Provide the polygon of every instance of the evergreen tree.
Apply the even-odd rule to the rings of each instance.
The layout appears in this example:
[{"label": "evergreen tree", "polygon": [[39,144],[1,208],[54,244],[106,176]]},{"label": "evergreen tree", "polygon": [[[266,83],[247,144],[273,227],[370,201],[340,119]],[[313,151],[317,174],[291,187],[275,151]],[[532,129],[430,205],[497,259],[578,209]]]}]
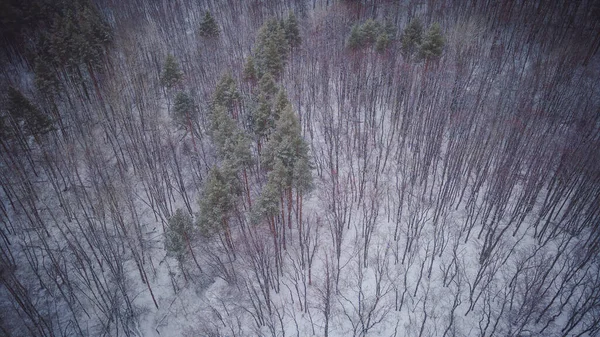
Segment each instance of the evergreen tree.
[{"label": "evergreen tree", "polygon": [[227,109],[228,112],[233,112],[234,108],[240,97],[240,95],[234,80],[230,74],[226,72],[221,78],[217,84],[215,91],[213,95],[213,106],[219,105]]},{"label": "evergreen tree", "polygon": [[199,202],[200,211],[197,220],[197,224],[203,236],[209,237],[224,230],[229,234],[228,214],[233,205],[233,201],[230,192],[230,187],[225,177],[219,168],[215,167],[210,170],[208,178],[204,186],[203,195]]},{"label": "evergreen tree", "polygon": [[302,40],[300,34],[296,17],[292,11],[290,11],[287,18],[284,22],[285,35],[290,47],[295,48],[301,44]]},{"label": "evergreen tree", "polygon": [[420,21],[418,18],[414,18],[409,24],[404,31],[401,38],[401,46],[402,52],[406,58],[410,58],[420,45],[422,40],[422,26]]},{"label": "evergreen tree", "polygon": [[367,44],[371,44],[375,42],[377,37],[380,30],[380,26],[378,22],[377,22],[372,19],[369,19],[363,23],[360,27],[360,32],[362,43],[363,45]]},{"label": "evergreen tree", "polygon": [[198,113],[197,109],[193,100],[187,93],[183,92],[179,92],[175,98],[173,112],[173,119],[176,125],[181,128],[190,128],[190,132],[194,121],[196,121]]},{"label": "evergreen tree", "polygon": [[251,217],[251,221],[256,224],[267,218],[271,218],[277,215],[279,211],[279,203],[281,192],[281,187],[277,178],[275,178],[274,170],[267,175],[267,182],[263,188],[258,198],[257,205],[253,210]]},{"label": "evergreen tree", "polygon": [[277,92],[277,87],[274,80],[273,76],[269,73],[265,73],[260,79],[259,84],[259,89],[262,94],[269,100],[271,100]]},{"label": "evergreen tree", "polygon": [[255,60],[258,67],[259,75],[270,73],[277,78],[281,72],[286,62],[288,49],[288,43],[286,39],[285,31],[276,19],[269,19],[259,30],[255,51],[256,58]]},{"label": "evergreen tree", "polygon": [[258,103],[256,108],[253,112],[252,117],[253,132],[260,138],[265,138],[271,131],[274,127],[274,120],[272,110],[272,106],[270,102],[263,93],[260,93],[258,97]]},{"label": "evergreen tree", "polygon": [[169,256],[176,257],[178,261],[182,262],[185,256],[187,249],[189,237],[193,230],[193,219],[189,214],[181,209],[177,209],[175,213],[168,219],[167,226],[165,229],[165,248]]},{"label": "evergreen tree", "polygon": [[215,38],[219,36],[220,30],[214,18],[210,12],[206,11],[203,19],[200,25],[199,31],[199,35],[206,38]]},{"label": "evergreen tree", "polygon": [[362,47],[364,42],[362,34],[362,31],[359,24],[354,24],[351,30],[351,31],[347,44],[348,48],[353,49],[357,49]]},{"label": "evergreen tree", "polygon": [[11,118],[18,128],[22,127],[26,134],[34,136],[42,135],[52,130],[52,119],[43,113],[36,107],[18,90],[11,86],[8,89],[8,101],[7,110]]},{"label": "evergreen tree", "polygon": [[273,109],[273,117],[274,121],[277,121],[283,112],[290,103],[287,97],[285,90],[281,89],[280,89],[275,99],[275,101]]},{"label": "evergreen tree", "polygon": [[243,72],[243,79],[247,81],[251,81],[253,82],[257,80],[257,72],[255,66],[254,58],[250,55],[249,55],[245,64]]},{"label": "evergreen tree", "polygon": [[163,86],[170,90],[181,81],[183,74],[180,69],[179,65],[173,56],[169,54],[166,59],[165,63],[163,67],[163,71],[160,79],[162,87]]},{"label": "evergreen tree", "polygon": [[434,23],[430,28],[424,38],[419,51],[419,56],[427,61],[438,58],[441,56],[445,43],[444,37],[442,36],[441,29],[438,23]]},{"label": "evergreen tree", "polygon": [[388,47],[390,43],[390,39],[388,34],[384,32],[383,32],[378,35],[375,46],[376,51],[381,52],[385,51]]}]

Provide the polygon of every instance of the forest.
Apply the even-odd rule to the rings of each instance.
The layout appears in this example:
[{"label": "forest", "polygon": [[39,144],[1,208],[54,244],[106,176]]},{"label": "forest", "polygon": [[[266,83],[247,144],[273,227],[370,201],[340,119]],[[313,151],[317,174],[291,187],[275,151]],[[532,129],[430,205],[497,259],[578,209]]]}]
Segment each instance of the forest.
[{"label": "forest", "polygon": [[600,336],[600,1],[590,0],[4,0],[0,5],[0,336],[128,336],[232,336],[549,337]]}]

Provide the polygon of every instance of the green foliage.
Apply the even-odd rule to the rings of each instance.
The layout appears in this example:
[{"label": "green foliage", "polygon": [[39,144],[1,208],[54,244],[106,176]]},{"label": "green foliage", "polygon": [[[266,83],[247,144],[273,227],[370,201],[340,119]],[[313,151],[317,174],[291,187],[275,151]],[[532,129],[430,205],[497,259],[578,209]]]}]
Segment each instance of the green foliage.
[{"label": "green foliage", "polygon": [[276,177],[275,179],[276,171],[272,171],[268,173],[267,182],[263,188],[251,215],[251,219],[253,223],[258,223],[266,217],[271,217],[277,215],[279,211],[279,203],[281,186],[280,185]]},{"label": "green foliage", "polygon": [[215,38],[219,36],[220,30],[214,18],[210,12],[206,11],[203,19],[200,25],[199,31],[199,35],[206,38]]},{"label": "green foliage", "polygon": [[287,97],[285,90],[281,89],[280,89],[275,99],[275,101],[273,109],[273,117],[275,121],[277,121],[283,112],[290,103]]},{"label": "green foliage", "polygon": [[434,23],[429,29],[427,33],[424,38],[419,51],[419,56],[423,59],[430,60],[439,58],[441,55],[445,44],[445,40],[441,33],[441,29],[438,23]]},{"label": "green foliage", "polygon": [[161,85],[165,86],[167,89],[171,89],[181,81],[183,74],[180,69],[179,65],[175,59],[174,56],[169,54],[166,59],[163,67],[163,71],[160,79]]},{"label": "green foliage", "polygon": [[259,29],[256,46],[255,47],[255,61],[260,75],[269,73],[276,77],[281,73],[287,59],[288,47],[288,42],[286,39],[286,33],[276,19],[270,19]]},{"label": "green foliage", "polygon": [[361,30],[361,34],[363,42],[363,43],[370,44],[374,43],[378,34],[379,34],[380,28],[381,28],[378,22],[377,22],[372,19],[369,19],[363,23],[360,28]]},{"label": "green foliage", "polygon": [[395,28],[390,22],[386,21],[383,23],[370,19],[369,19],[362,24],[354,24],[351,30],[347,43],[347,48],[354,50],[375,45],[376,50],[380,52],[384,51],[389,45],[394,38],[395,34]]},{"label": "green foliage", "polygon": [[389,45],[390,41],[388,34],[384,33],[380,33],[377,38],[375,46],[376,51],[381,52],[385,51]]},{"label": "green foliage", "polygon": [[165,249],[168,255],[175,257],[181,262],[185,256],[187,249],[187,244],[186,240],[188,240],[193,230],[193,220],[191,215],[181,209],[177,209],[175,213],[168,219],[167,226],[165,229]]},{"label": "green foliage", "polygon": [[204,186],[203,195],[199,202],[200,211],[197,220],[197,224],[203,237],[209,237],[223,230],[226,224],[229,210],[233,207],[232,197],[230,193],[230,186],[225,177],[219,168],[215,167],[210,172],[207,180]]},{"label": "green foliage", "polygon": [[243,79],[249,81],[256,81],[257,79],[257,73],[255,65],[254,58],[250,55],[249,55],[245,64],[243,72]]},{"label": "green foliage", "polygon": [[274,127],[274,120],[270,101],[266,97],[263,93],[260,93],[258,97],[258,104],[256,108],[252,114],[252,120],[253,130],[256,135],[260,137],[266,137],[271,131]]},{"label": "green foliage", "polygon": [[295,180],[294,177],[301,177],[301,181],[308,181],[306,177],[307,172],[300,172],[310,166],[306,163],[302,163],[302,167],[297,165],[303,160],[308,161],[308,146],[301,135],[300,125],[297,117],[289,103],[284,109],[280,117],[276,123],[275,130],[271,136],[261,159],[265,168],[276,171],[279,180],[279,184],[284,187],[290,187]]},{"label": "green foliage", "polygon": [[250,139],[238,126],[234,120],[228,115],[222,106],[216,106],[211,115],[211,137],[217,149],[219,156],[223,163],[224,171],[229,178],[233,178],[241,169],[252,164],[252,155],[250,149]]},{"label": "green foliage", "polygon": [[[43,113],[36,107],[18,90],[12,87],[8,87],[8,98],[7,111],[9,116],[13,122],[18,128],[22,128],[26,134],[34,136],[41,135],[47,133],[53,129],[52,125],[53,123],[52,119]],[[3,130],[3,133],[10,134],[9,130]]]},{"label": "green foliage", "polygon": [[60,2],[59,9],[52,17],[49,29],[43,33],[43,37],[40,41],[40,46],[44,49],[43,57],[49,60],[55,65],[60,66],[75,67],[83,63],[91,67],[98,67],[101,63],[106,47],[112,40],[112,32],[110,28],[104,21],[95,8],[90,2],[82,1],[74,1],[72,2]]},{"label": "green foliage", "polygon": [[260,93],[264,94],[267,99],[272,99],[277,91],[277,87],[274,80],[273,76],[269,73],[265,73],[261,78],[259,82],[259,87]]},{"label": "green foliage", "polygon": [[181,128],[187,128],[197,119],[198,111],[193,99],[185,92],[179,92],[175,98],[173,112],[173,119],[176,125]]},{"label": "green foliage", "polygon": [[347,44],[348,48],[353,49],[357,49],[362,47],[363,45],[364,39],[363,41],[362,31],[359,24],[355,24],[352,28]]},{"label": "green foliage", "polygon": [[422,33],[423,29],[420,21],[418,18],[414,18],[408,25],[405,29],[402,35],[401,40],[401,48],[402,52],[405,57],[411,57],[420,45],[422,41]]},{"label": "green foliage", "polygon": [[213,106],[221,106],[227,109],[227,111],[231,112],[235,106],[240,97],[237,87],[234,80],[230,74],[226,72],[221,78],[217,84],[215,91],[213,95]]},{"label": "green foliage", "polygon": [[292,11],[290,11],[285,21],[284,19],[284,24],[285,36],[289,45],[293,48],[297,47],[301,44],[302,40],[300,34],[296,17]]}]

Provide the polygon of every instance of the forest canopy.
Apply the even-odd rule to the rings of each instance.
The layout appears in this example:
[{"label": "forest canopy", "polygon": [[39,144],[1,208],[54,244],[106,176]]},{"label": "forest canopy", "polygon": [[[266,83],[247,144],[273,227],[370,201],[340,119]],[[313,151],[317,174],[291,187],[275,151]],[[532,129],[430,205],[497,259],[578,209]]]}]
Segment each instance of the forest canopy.
[{"label": "forest canopy", "polygon": [[443,336],[600,336],[600,94],[600,27],[595,15],[600,9],[594,1],[362,1],[358,0],[216,1],[8,0],[0,3],[0,308],[0,335],[13,336]]}]

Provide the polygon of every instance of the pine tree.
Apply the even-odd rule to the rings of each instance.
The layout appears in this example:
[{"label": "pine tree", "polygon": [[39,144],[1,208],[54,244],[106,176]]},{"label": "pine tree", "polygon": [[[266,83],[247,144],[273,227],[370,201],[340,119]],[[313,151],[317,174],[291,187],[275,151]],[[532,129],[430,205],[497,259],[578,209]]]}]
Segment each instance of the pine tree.
[{"label": "pine tree", "polygon": [[173,56],[169,54],[166,59],[161,76],[160,81],[161,81],[161,85],[165,87],[169,90],[175,86],[181,81],[183,74],[180,69],[179,65]]},{"label": "pine tree", "polygon": [[213,106],[219,105],[227,109],[227,111],[233,114],[236,105],[240,97],[240,95],[234,80],[230,74],[226,72],[221,78],[217,84],[215,91],[213,95]]},{"label": "pine tree", "polygon": [[205,184],[202,197],[199,201],[199,205],[200,209],[197,220],[197,224],[203,236],[209,237],[224,230],[229,238],[230,232],[228,214],[233,205],[232,197],[230,194],[230,187],[225,177],[219,168],[215,167],[210,170],[208,178]]},{"label": "pine tree", "polygon": [[252,114],[252,119],[253,131],[259,138],[263,138],[267,136],[271,131],[274,126],[274,121],[271,104],[270,102],[263,93],[260,93],[258,97],[258,103],[256,108]]},{"label": "pine tree", "polygon": [[165,248],[169,256],[176,257],[178,261],[182,262],[188,248],[188,241],[193,229],[193,219],[189,214],[181,209],[177,209],[175,213],[168,219],[167,226],[165,229]]},{"label": "pine tree", "polygon": [[8,102],[7,111],[17,127],[22,127],[26,134],[33,136],[41,135],[47,133],[53,129],[52,125],[53,123],[51,118],[44,114],[36,107],[18,90],[11,86],[8,89]]},{"label": "pine tree", "polygon": [[277,87],[274,80],[273,76],[269,73],[266,73],[260,78],[259,83],[259,87],[260,93],[262,93],[269,100],[271,100],[277,92]]},{"label": "pine tree", "polygon": [[257,72],[255,66],[254,58],[250,55],[249,55],[246,61],[243,72],[243,78],[244,80],[253,82],[257,80]]},{"label": "pine tree", "polygon": [[444,37],[442,36],[441,29],[438,23],[434,23],[430,28],[424,38],[419,51],[419,56],[427,61],[438,58],[441,56],[445,43]]},{"label": "pine tree", "polygon": [[210,12],[206,11],[203,19],[200,25],[199,31],[199,35],[206,38],[215,38],[219,36],[220,30],[214,18]]},{"label": "pine tree", "polygon": [[275,101],[273,109],[273,117],[274,121],[277,121],[285,109],[286,107],[290,105],[290,103],[287,97],[285,90],[281,89],[280,89],[275,99]]},{"label": "pine tree", "polygon": [[375,46],[376,51],[381,53],[385,51],[388,47],[390,43],[390,39],[387,33],[383,32],[378,35]]},{"label": "pine tree", "polygon": [[369,19],[363,23],[360,27],[360,30],[362,39],[362,43],[363,45],[375,43],[380,27],[379,23],[373,20],[374,19]]},{"label": "pine tree", "polygon": [[191,132],[193,122],[196,121],[198,113],[197,108],[193,100],[187,93],[183,92],[179,92],[175,98],[173,112],[173,120],[177,126],[184,129],[189,128]]},{"label": "pine tree", "polygon": [[404,31],[401,38],[401,48],[402,52],[405,57],[410,58],[414,53],[420,45],[422,40],[422,26],[420,21],[418,18],[414,18],[409,24]]},{"label": "pine tree", "polygon": [[270,19],[260,28],[257,38],[257,42],[255,48],[255,60],[258,68],[259,76],[269,72],[272,76],[277,77],[282,71],[287,60],[288,44],[285,31],[276,19]]},{"label": "pine tree", "polygon": [[358,49],[362,47],[364,42],[362,34],[362,31],[359,24],[354,24],[351,30],[351,31],[347,44],[348,48],[353,49]]},{"label": "pine tree", "polygon": [[302,40],[300,34],[296,17],[292,11],[290,11],[287,18],[284,22],[285,35],[290,47],[295,48],[301,44]]}]

